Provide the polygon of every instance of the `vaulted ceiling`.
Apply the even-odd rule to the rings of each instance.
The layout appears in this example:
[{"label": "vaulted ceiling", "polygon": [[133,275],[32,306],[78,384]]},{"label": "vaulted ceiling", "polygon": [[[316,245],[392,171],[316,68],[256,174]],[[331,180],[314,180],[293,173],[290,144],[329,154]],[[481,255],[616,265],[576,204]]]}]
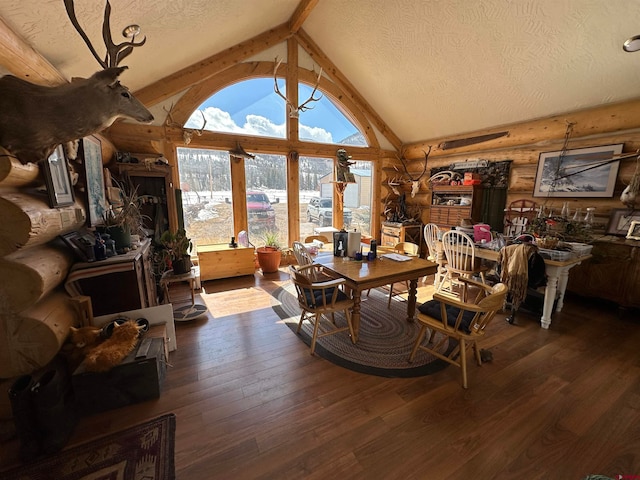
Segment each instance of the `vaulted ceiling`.
[{"label": "vaulted ceiling", "polygon": [[[148,41],[122,62],[130,67],[121,80],[136,93],[174,73],[286,23],[303,7],[307,7],[301,27],[404,144],[466,133],[640,97],[640,53],[625,53],[621,46],[626,39],[640,33],[640,0],[220,0],[111,0],[111,25],[115,43],[123,41],[120,32],[128,24],[139,24]],[[69,20],[62,0],[0,0],[0,17],[7,26],[67,78],[90,75],[100,68]],[[75,0],[77,18],[99,52],[105,52],[101,37],[104,2],[93,0]],[[0,73],[18,73],[15,62],[2,53],[14,47],[5,30],[0,39]],[[286,56],[285,43],[271,47],[247,58],[272,61],[275,55]],[[301,57],[301,63],[313,69],[313,59]]]}]

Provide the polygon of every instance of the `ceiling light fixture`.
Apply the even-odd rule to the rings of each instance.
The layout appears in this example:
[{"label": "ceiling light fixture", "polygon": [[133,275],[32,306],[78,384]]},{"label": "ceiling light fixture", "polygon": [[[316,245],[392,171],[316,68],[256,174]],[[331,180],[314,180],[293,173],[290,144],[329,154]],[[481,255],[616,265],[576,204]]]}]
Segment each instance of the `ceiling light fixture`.
[{"label": "ceiling light fixture", "polygon": [[133,24],[124,28],[122,32],[122,35],[127,38],[132,38],[140,34],[141,32],[141,28],[139,25]]},{"label": "ceiling light fixture", "polygon": [[623,50],[626,52],[634,52],[640,50],[640,35],[636,35],[632,37],[631,37],[624,42],[623,46]]}]

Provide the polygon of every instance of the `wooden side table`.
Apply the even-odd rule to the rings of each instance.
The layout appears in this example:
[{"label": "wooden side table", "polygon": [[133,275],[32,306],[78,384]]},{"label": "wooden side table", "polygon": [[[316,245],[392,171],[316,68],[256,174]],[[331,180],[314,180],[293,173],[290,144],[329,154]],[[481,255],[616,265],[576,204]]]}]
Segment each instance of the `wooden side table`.
[{"label": "wooden side table", "polygon": [[191,294],[191,304],[195,306],[195,292],[196,272],[193,267],[189,272],[182,274],[175,275],[172,269],[164,272],[160,280],[160,284],[164,291],[166,303],[170,303],[169,290],[169,284],[177,282],[188,281],[190,286]]}]

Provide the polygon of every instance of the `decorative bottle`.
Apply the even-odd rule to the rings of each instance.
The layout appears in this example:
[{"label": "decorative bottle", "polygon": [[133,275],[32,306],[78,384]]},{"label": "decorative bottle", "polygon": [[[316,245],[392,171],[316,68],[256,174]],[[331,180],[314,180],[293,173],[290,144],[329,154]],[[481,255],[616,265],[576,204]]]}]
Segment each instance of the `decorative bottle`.
[{"label": "decorative bottle", "polygon": [[581,208],[576,208],[576,210],[572,218],[572,219],[574,222],[578,222],[582,221],[581,212]]},{"label": "decorative bottle", "polygon": [[586,213],[587,212],[584,218],[584,221],[587,226],[592,226],[594,221],[594,215],[595,207],[589,207],[587,208],[586,209]]}]

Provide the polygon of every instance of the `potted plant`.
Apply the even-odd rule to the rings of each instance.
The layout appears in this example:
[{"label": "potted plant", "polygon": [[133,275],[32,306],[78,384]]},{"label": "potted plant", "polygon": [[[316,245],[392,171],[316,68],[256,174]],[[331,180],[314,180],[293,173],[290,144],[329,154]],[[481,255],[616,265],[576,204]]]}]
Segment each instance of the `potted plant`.
[{"label": "potted plant", "polygon": [[143,228],[144,219],[147,218],[142,212],[142,204],[144,197],[137,194],[138,186],[134,186],[126,182],[120,183],[113,179],[114,184],[119,190],[119,201],[111,205],[109,209],[105,211],[103,217],[104,225],[103,229],[115,242],[116,250],[120,252],[131,247],[131,235],[140,235],[143,239],[145,235]]},{"label": "potted plant", "polygon": [[277,272],[280,264],[282,254],[279,243],[277,232],[267,231],[264,235],[264,245],[256,248],[256,251],[258,262],[263,273],[273,273]]},{"label": "potted plant", "polygon": [[181,274],[188,273],[191,269],[192,265],[190,253],[193,246],[191,240],[187,237],[185,229],[180,229],[174,233],[170,231],[166,231],[161,235],[160,242],[164,248],[163,251],[163,257],[166,263],[171,265],[174,274]]}]

